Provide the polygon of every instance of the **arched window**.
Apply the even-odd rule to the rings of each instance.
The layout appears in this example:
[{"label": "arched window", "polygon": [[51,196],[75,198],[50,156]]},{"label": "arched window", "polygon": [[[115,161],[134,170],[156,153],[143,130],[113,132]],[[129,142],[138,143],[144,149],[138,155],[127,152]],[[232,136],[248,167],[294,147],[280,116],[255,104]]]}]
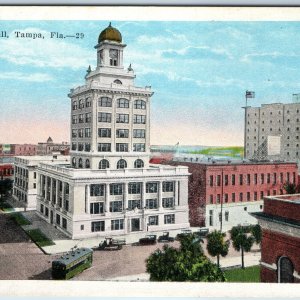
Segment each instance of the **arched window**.
[{"label": "arched window", "polygon": [[72,167],[76,167],[76,159],[74,156],[72,159]]},{"label": "arched window", "polygon": [[146,109],[146,102],[143,100],[135,100],[134,104],[134,108],[137,109]]},{"label": "arched window", "polygon": [[278,261],[278,267],[277,265],[278,275],[278,282],[281,283],[293,283],[294,281],[294,277],[293,275],[294,271],[294,267],[292,261],[287,257],[280,257]]},{"label": "arched window", "polygon": [[143,168],[144,167],[144,163],[143,160],[139,159],[138,159],[136,160],[135,160],[134,164],[134,168]]},{"label": "arched window", "polygon": [[107,97],[101,97],[99,101],[98,102],[98,106],[105,107],[112,107],[112,99]]},{"label": "arched window", "polygon": [[79,158],[78,163],[78,167],[81,168],[83,167],[82,158]]},{"label": "arched window", "polygon": [[99,169],[108,169],[109,167],[109,161],[105,159],[102,159],[99,163]]},{"label": "arched window", "polygon": [[129,100],[128,100],[124,98],[121,98],[117,100],[118,109],[119,108],[129,108]]},{"label": "arched window", "polygon": [[91,98],[89,97],[87,99],[86,97],[85,103],[86,108],[87,107],[91,107]]},{"label": "arched window", "polygon": [[72,109],[75,110],[77,109],[77,101],[75,101],[77,100],[73,101],[72,105]]},{"label": "arched window", "polygon": [[124,159],[120,159],[117,164],[117,169],[123,169],[127,168],[127,163]]},{"label": "arched window", "polygon": [[86,159],[85,164],[85,168],[90,168],[90,163],[89,159]]},{"label": "arched window", "polygon": [[79,100],[79,108],[83,108],[84,107],[84,103],[83,100]]},{"label": "arched window", "polygon": [[115,82],[113,83],[118,84],[122,84],[122,82],[118,79],[117,79],[113,81]]}]

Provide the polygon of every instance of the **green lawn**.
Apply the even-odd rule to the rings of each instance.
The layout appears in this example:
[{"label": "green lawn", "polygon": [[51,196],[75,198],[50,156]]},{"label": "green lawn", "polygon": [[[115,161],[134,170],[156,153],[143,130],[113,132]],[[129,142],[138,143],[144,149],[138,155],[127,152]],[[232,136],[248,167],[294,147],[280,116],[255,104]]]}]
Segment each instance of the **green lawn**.
[{"label": "green lawn", "polygon": [[236,269],[228,270],[224,271],[224,274],[227,280],[227,282],[260,282],[260,266],[251,266],[253,267],[248,267],[244,269],[238,268],[240,269]]},{"label": "green lawn", "polygon": [[53,245],[55,244],[52,240],[48,239],[39,229],[31,229],[33,230],[28,230],[26,231],[27,233],[30,237],[39,247],[43,247]]},{"label": "green lawn", "polygon": [[9,214],[10,218],[14,220],[17,224],[21,226],[24,225],[29,225],[32,223],[24,217],[21,213],[15,212],[17,213],[13,213]]}]

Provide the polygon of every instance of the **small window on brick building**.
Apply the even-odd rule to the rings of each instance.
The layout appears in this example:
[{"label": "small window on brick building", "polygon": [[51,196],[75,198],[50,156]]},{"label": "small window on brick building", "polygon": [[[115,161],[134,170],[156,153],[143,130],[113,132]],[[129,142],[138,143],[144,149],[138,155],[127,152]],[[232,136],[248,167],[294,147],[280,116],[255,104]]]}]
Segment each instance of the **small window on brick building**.
[{"label": "small window on brick building", "polygon": [[219,204],[220,202],[220,194],[217,194],[216,202]]},{"label": "small window on brick building", "polygon": [[243,185],[243,174],[240,174],[239,177],[239,184],[242,185]]},{"label": "small window on brick building", "polygon": [[235,185],[235,175],[233,173],[232,178],[232,185]]},{"label": "small window on brick building", "polygon": [[226,204],[228,201],[228,194],[226,192],[225,195],[224,200]]},{"label": "small window on brick building", "polygon": [[257,192],[254,192],[254,201],[258,200],[257,199]]},{"label": "small window on brick building", "polygon": [[267,195],[270,196],[270,191],[267,191]]},{"label": "small window on brick building", "polygon": [[232,202],[235,202],[235,193],[232,193]]},{"label": "small window on brick building", "polygon": [[210,186],[213,186],[213,175],[210,175]]},{"label": "small window on brick building", "polygon": [[276,190],[273,190],[273,195],[276,195]]},{"label": "small window on brick building", "polygon": [[212,196],[211,194],[209,199],[211,200],[209,200],[211,205],[212,203],[213,205],[213,194]]},{"label": "small window on brick building", "polygon": [[239,196],[239,201],[242,202],[243,200],[243,193],[240,193]]},{"label": "small window on brick building", "polygon": [[217,175],[217,186],[220,186],[221,184],[221,175]]},{"label": "small window on brick building", "polygon": [[225,186],[229,185],[228,184],[228,175],[225,175],[224,179],[225,183]]},{"label": "small window on brick building", "polygon": [[262,190],[260,193],[260,199],[263,200],[264,194],[264,192]]},{"label": "small window on brick building", "polygon": [[250,200],[251,195],[250,192],[247,192],[247,201],[251,201]]}]

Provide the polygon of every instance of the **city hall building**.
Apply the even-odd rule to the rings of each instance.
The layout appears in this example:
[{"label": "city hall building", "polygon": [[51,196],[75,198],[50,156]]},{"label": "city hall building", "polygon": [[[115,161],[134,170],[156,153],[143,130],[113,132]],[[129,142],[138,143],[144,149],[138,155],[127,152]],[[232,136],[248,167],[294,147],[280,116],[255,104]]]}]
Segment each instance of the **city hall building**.
[{"label": "city hall building", "polygon": [[84,85],[71,90],[69,94],[71,101],[71,165],[60,166],[49,163],[41,163],[38,169],[38,177],[37,213],[44,219],[74,239],[97,236],[107,236],[136,235],[155,232],[178,230],[189,227],[188,212],[188,168],[183,166],[175,167],[149,164],[150,152],[150,99],[153,94],[150,87],[136,87],[134,83],[135,75],[131,65],[125,69],[123,65],[123,52],[126,45],[122,43],[122,36],[118,30],[110,25],[100,33],[96,47],[97,66],[94,71],[89,67],[85,77],[86,81]]}]

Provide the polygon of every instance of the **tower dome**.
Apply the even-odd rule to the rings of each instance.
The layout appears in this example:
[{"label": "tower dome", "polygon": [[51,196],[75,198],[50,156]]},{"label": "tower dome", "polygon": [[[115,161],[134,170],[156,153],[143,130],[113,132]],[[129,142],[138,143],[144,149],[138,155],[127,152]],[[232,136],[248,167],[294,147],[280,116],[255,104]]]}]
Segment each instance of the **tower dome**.
[{"label": "tower dome", "polygon": [[98,43],[99,43],[105,40],[114,41],[120,43],[122,42],[122,36],[118,29],[115,28],[111,26],[111,22],[108,27],[101,32],[98,39]]}]

